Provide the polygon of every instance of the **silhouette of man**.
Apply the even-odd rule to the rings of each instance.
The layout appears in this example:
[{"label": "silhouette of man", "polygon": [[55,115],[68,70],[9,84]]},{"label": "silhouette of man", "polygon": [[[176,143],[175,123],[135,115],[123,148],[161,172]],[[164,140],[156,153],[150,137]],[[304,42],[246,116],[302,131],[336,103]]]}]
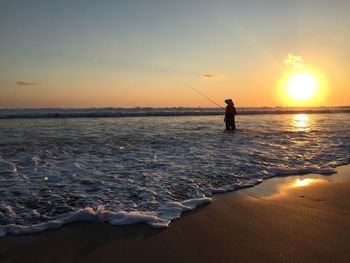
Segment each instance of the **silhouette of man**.
[{"label": "silhouette of man", "polygon": [[227,104],[226,109],[225,117],[224,119],[226,127],[226,130],[236,130],[235,119],[236,111],[236,107],[235,109],[234,104],[232,100],[233,99],[226,99],[225,102]]}]

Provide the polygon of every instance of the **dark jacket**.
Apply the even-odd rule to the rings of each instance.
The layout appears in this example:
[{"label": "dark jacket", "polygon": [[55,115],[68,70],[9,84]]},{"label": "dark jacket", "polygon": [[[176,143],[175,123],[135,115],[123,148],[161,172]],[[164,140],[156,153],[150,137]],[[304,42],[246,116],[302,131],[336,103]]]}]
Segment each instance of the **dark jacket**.
[{"label": "dark jacket", "polygon": [[227,107],[226,105],[226,110],[225,119],[230,119],[234,118],[237,113],[236,114],[236,110],[234,106],[232,105],[228,105]]}]

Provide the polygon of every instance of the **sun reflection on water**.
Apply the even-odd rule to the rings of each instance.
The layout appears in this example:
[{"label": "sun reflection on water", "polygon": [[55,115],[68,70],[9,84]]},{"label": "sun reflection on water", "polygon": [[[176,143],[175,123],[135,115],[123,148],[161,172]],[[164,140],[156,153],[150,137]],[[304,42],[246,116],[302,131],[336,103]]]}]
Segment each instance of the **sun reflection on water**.
[{"label": "sun reflection on water", "polygon": [[299,191],[295,193],[299,193],[306,194],[309,187],[320,184],[329,183],[329,179],[320,177],[321,175],[310,174],[310,177],[302,178],[304,177],[296,176],[281,178],[274,178],[270,180],[267,180],[263,182],[262,186],[257,186],[250,189],[246,189],[245,191],[255,196],[262,196],[265,198],[277,198],[293,193],[293,191]]},{"label": "sun reflection on water", "polygon": [[306,114],[295,114],[294,116],[293,114],[292,125],[296,132],[297,131],[309,131],[310,129],[310,117]]},{"label": "sun reflection on water", "polygon": [[274,198],[290,193],[291,190],[301,188],[307,187],[313,185],[322,183],[326,183],[329,182],[325,179],[321,178],[313,178],[307,177],[309,178],[284,178],[282,182],[281,181],[275,190],[269,197]]},{"label": "sun reflection on water", "polygon": [[299,178],[295,180],[292,185],[294,187],[302,187],[307,186],[320,180],[316,179],[312,179],[310,178],[300,179]]}]

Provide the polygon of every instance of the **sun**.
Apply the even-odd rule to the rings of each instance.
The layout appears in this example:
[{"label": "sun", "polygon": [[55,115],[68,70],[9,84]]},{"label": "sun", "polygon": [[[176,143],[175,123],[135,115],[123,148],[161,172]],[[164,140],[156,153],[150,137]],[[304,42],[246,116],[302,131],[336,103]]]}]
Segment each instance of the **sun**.
[{"label": "sun", "polygon": [[310,73],[306,72],[301,72],[291,75],[290,77],[287,81],[287,92],[289,97],[294,100],[301,101],[309,100],[316,96],[317,95],[318,87],[319,87],[318,82],[315,76]]},{"label": "sun", "polygon": [[299,107],[318,106],[322,106],[327,96],[328,91],[327,82],[325,76],[321,71],[314,68],[308,67],[303,66],[302,68],[294,68],[286,70],[281,76],[278,82],[278,94],[280,102],[282,102],[282,106],[295,106]]}]

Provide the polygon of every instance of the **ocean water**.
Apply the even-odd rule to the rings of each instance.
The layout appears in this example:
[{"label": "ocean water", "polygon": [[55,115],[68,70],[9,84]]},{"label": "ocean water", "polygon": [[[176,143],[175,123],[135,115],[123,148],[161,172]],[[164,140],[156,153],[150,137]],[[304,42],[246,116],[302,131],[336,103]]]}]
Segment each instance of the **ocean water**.
[{"label": "ocean water", "polygon": [[180,217],[182,212],[194,209],[196,206],[210,202],[213,194],[253,186],[270,177],[312,173],[332,174],[337,166],[350,163],[350,113],[336,111],[308,114],[293,113],[283,114],[249,114],[237,116],[238,131],[224,132],[223,115],[209,114],[202,115],[198,114],[178,114],[175,108],[169,115],[197,115],[193,116],[153,116],[144,109],[140,117],[115,117],[103,118],[91,109],[88,117],[74,116],[67,109],[64,118],[54,114],[54,110],[27,110],[27,116],[23,116],[23,110],[0,110],[0,235],[31,233],[59,227],[69,222],[80,221],[108,222],[112,224],[126,224],[145,222],[154,227],[167,227],[172,220]]}]

